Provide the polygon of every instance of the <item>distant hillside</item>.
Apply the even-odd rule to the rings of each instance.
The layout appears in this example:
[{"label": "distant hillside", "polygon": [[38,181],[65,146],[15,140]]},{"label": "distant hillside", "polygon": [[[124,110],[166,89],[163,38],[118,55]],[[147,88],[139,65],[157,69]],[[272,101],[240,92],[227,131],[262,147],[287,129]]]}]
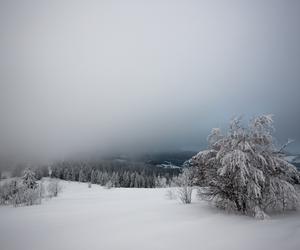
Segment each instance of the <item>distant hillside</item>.
[{"label": "distant hillside", "polygon": [[187,160],[189,159],[197,153],[198,152],[190,151],[180,151],[176,152],[164,152],[160,153],[146,154],[140,157],[141,160],[146,163],[153,165],[159,165],[163,164],[170,163],[173,165],[180,166]]}]

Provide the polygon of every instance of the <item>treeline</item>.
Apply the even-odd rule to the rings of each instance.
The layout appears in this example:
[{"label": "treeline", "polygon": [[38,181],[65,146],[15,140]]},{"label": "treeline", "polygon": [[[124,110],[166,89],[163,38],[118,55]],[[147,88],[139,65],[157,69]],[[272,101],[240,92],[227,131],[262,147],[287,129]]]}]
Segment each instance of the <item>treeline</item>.
[{"label": "treeline", "polygon": [[123,160],[104,160],[100,162],[71,162],[69,161],[57,162],[50,167],[51,177],[66,180],[92,183],[110,187],[145,188],[163,187],[171,185],[173,178],[178,176],[181,170],[177,169],[166,169],[141,162],[134,162]]}]

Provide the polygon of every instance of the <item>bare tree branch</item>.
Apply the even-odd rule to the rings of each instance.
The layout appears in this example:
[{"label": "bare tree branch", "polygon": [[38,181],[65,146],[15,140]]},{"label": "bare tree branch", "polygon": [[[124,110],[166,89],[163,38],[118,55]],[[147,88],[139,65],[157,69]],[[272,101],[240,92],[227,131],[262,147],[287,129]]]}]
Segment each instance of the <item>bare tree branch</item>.
[{"label": "bare tree branch", "polygon": [[277,154],[282,153],[285,148],[291,143],[295,141],[292,139],[288,139],[288,141],[284,144],[283,144],[277,153]]}]

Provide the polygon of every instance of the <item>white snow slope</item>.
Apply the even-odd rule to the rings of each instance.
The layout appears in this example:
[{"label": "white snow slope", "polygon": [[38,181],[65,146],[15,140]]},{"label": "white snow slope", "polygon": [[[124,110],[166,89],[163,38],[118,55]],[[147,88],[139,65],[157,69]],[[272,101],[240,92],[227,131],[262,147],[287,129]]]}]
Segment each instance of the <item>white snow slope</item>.
[{"label": "white snow slope", "polygon": [[64,190],[59,197],[44,201],[42,205],[15,208],[9,207],[0,207],[0,250],[7,250],[82,250],[86,249],[91,250],[99,249],[108,250],[115,249],[146,250],[165,250],[170,249],[175,250],[194,249],[201,250],[220,249],[233,250],[237,249],[266,250],[270,249],[300,250],[300,214],[296,213],[280,216],[272,216],[271,220],[259,221],[247,217],[225,214],[219,210],[212,208],[204,201],[196,201],[189,205],[184,205],[175,200],[166,200],[165,195],[166,189],[129,189],[121,188],[108,190],[94,184],[90,189],[86,183],[63,182]]}]

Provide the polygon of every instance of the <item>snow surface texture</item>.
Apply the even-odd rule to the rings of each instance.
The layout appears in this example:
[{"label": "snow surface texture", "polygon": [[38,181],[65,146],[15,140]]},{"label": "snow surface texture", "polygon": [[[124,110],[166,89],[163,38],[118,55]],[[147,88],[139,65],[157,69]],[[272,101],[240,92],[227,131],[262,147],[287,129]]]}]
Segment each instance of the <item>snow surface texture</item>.
[{"label": "snow surface texture", "polygon": [[0,207],[0,250],[68,250],[87,249],[124,250],[128,249],[133,250],[170,250],[195,249],[200,250],[221,249],[230,250],[241,249],[262,250],[273,249],[298,250],[300,246],[300,213],[295,213],[277,217],[273,215],[270,220],[258,221],[248,217],[225,214],[221,211],[211,207],[206,202],[194,200],[192,204],[185,205],[175,200],[166,199],[166,189],[128,189],[124,188],[108,189],[95,185],[88,189],[88,183],[62,182],[64,187],[62,192],[58,197],[43,201],[42,205],[15,208],[11,207]]}]

